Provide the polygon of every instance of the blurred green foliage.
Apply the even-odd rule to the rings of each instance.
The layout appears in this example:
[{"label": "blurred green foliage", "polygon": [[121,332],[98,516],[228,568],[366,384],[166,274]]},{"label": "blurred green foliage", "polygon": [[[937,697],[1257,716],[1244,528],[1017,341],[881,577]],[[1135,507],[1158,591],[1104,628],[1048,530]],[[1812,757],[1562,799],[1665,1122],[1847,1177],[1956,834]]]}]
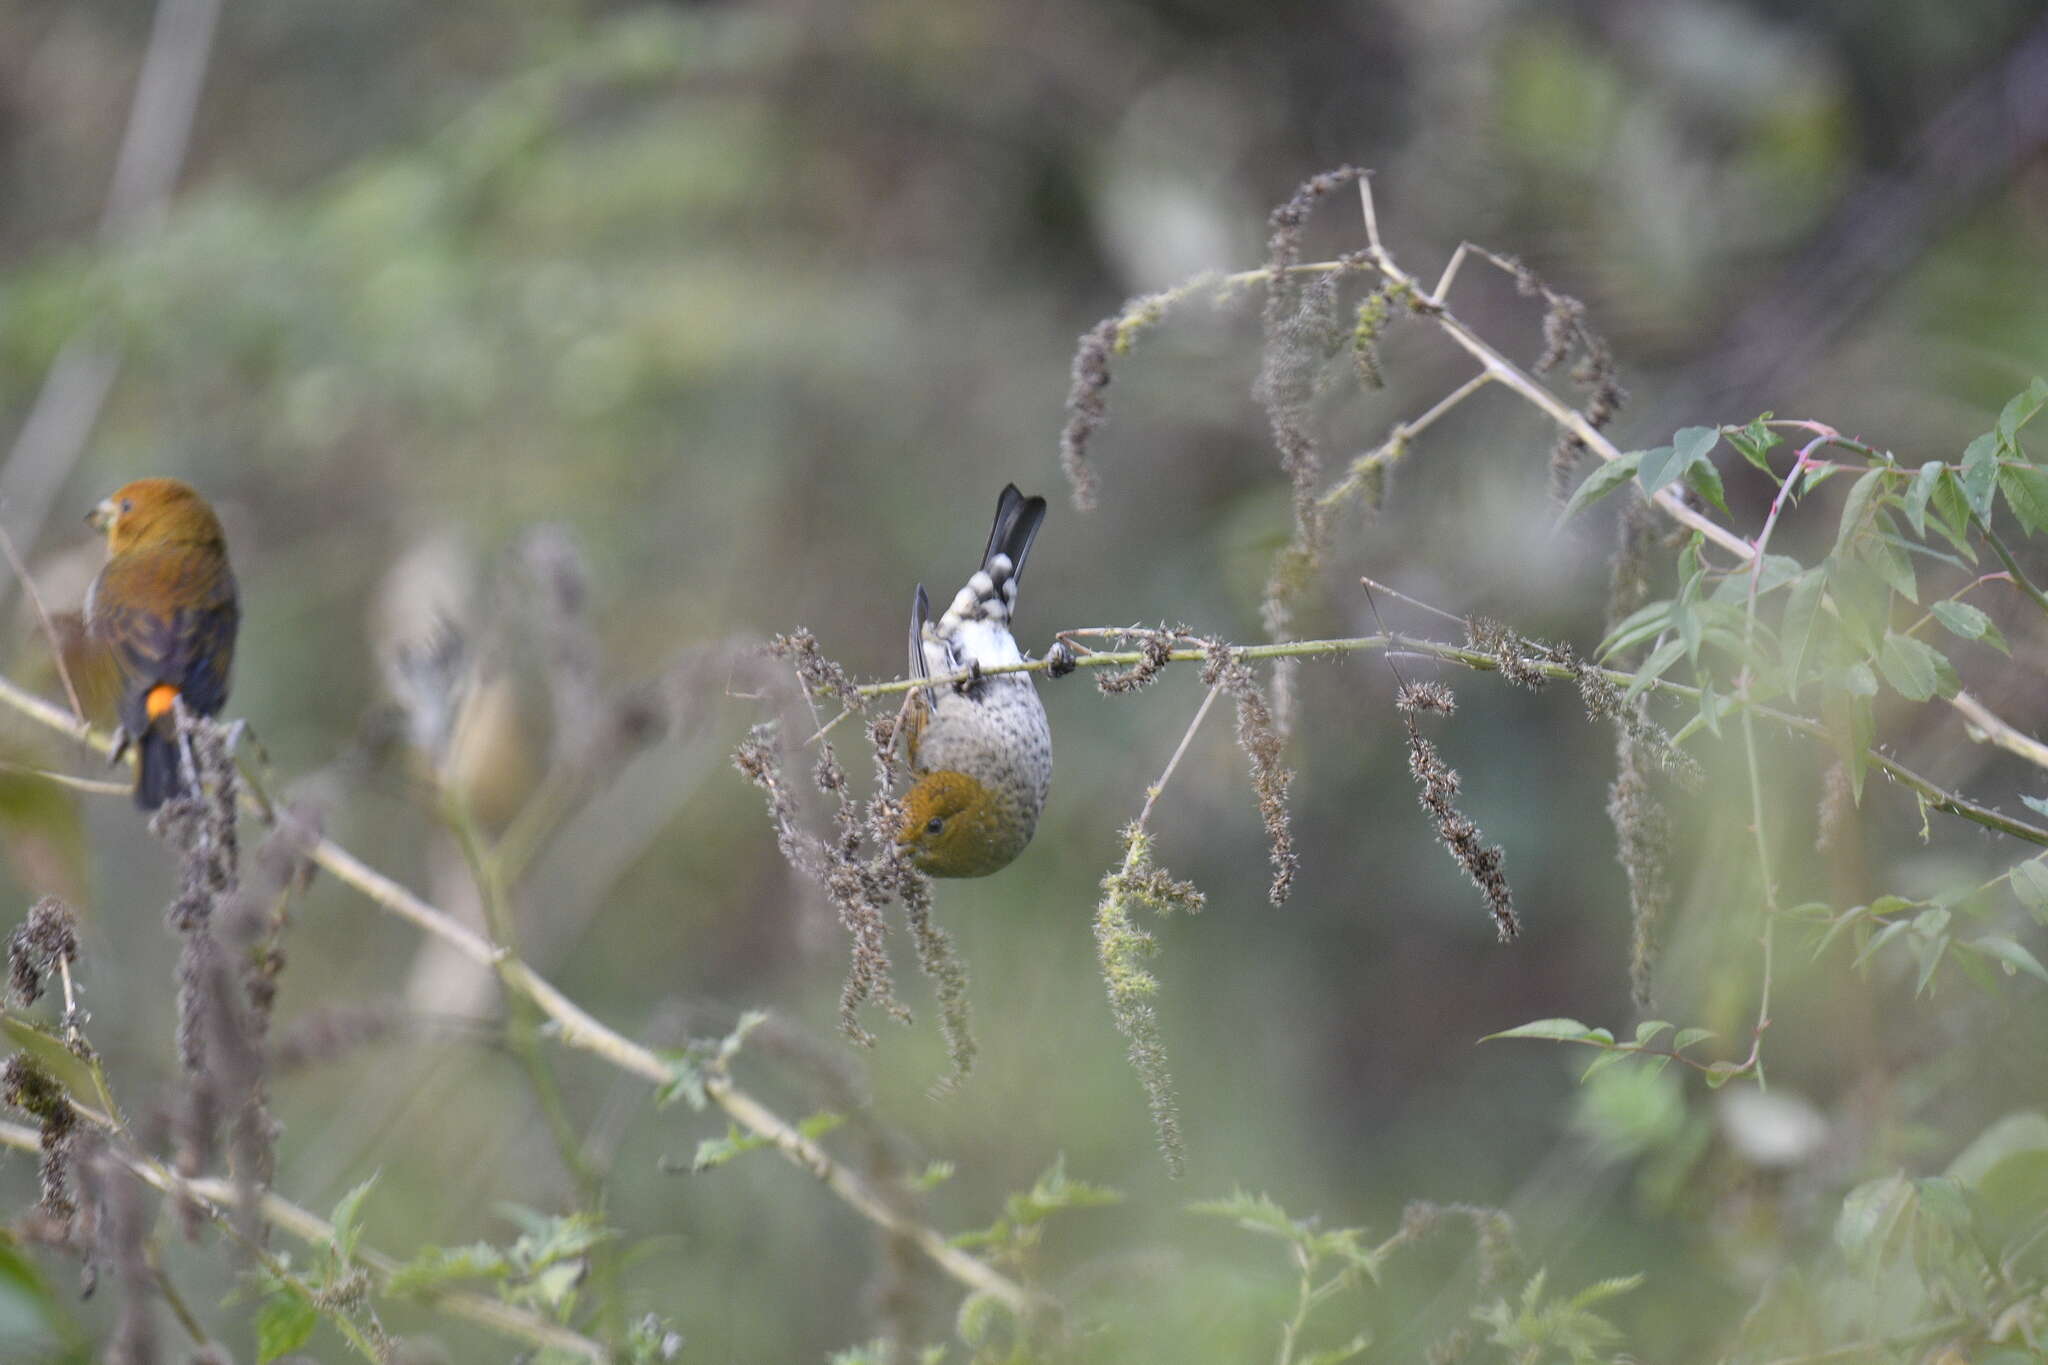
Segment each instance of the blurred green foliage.
[{"label": "blurred green foliage", "polygon": [[[759,671],[727,648],[803,624],[860,676],[893,676],[911,587],[963,573],[1003,481],[1050,494],[1073,337],[1130,295],[1263,260],[1263,211],[1328,164],[1372,165],[1391,244],[1425,278],[1466,237],[1515,253],[1588,304],[1632,391],[1615,439],[1652,451],[1681,425],[1811,416],[1920,464],[1956,460],[2048,355],[2048,236],[2037,145],[1976,193],[1891,200],[1903,244],[1822,309],[1798,292],[1816,257],[1853,255],[1854,191],[1913,170],[1916,139],[2030,35],[2030,4],[1517,4],[871,3],[226,6],[188,163],[162,225],[105,246],[90,243],[152,9],[131,0],[0,3],[0,438],[16,431],[59,351],[82,335],[118,353],[121,374],[50,524],[25,546],[56,606],[92,552],[73,512],[140,472],[190,478],[226,517],[246,612],[232,704],[327,831],[442,906],[480,913],[420,767],[394,739],[389,655],[421,619],[461,619],[504,682],[454,770],[496,834],[526,798],[560,731],[519,548],[534,523],[559,523],[584,559],[603,689],[659,678],[674,700],[669,738],[618,766],[536,856],[516,904],[529,957],[622,1033],[676,1048],[766,1008],[787,1034],[732,1061],[784,1114],[848,1113],[826,1144],[952,1175],[919,1195],[938,1228],[996,1227],[1104,1360],[1270,1358],[1299,1301],[1301,1266],[1188,1204],[1252,1189],[1326,1273],[1397,1232],[1412,1200],[1507,1210],[1526,1265],[1482,1292],[1471,1242],[1432,1237],[1318,1304],[1309,1349],[1409,1359],[1462,1328],[1496,1358],[1577,1359],[1617,1328],[1642,1360],[1765,1359],[1968,1314],[2039,1281],[2040,1136],[2048,997],[2024,968],[2048,949],[2013,907],[1990,994],[1903,951],[1783,957],[1766,1045],[1771,1089],[1820,1125],[1789,1161],[1755,1147],[1761,1119],[1689,1070],[1623,1061],[1578,1085],[1589,1053],[1473,1040],[1539,1018],[1628,1020],[1627,891],[1604,812],[1614,739],[1569,697],[1458,675],[1459,713],[1435,732],[1474,819],[1503,848],[1529,932],[1505,949],[1417,809],[1384,664],[1372,656],[1304,665],[1291,755],[1301,878],[1287,908],[1268,907],[1264,832],[1223,724],[1198,736],[1150,827],[1160,862],[1208,893],[1204,914],[1147,920],[1189,1171],[1168,1179],[1099,979],[1088,917],[1129,822],[1202,697],[1190,668],[1127,701],[1044,681],[1059,775],[1033,848],[1002,877],[942,887],[936,909],[969,966],[981,1059],[964,1090],[928,1098],[946,1056],[916,982],[918,1023],[855,1055],[832,1033],[843,942],[820,896],[789,872],[726,753],[760,715]],[[376,1174],[358,1231],[396,1256],[461,1247],[463,1274],[529,1283],[500,1205],[564,1224],[579,1201],[517,1064],[494,1045],[495,988],[325,878],[295,908],[277,1028],[358,1007],[397,1022],[390,1034],[274,1077],[279,1193],[324,1209]],[[818,1360],[876,1337],[1007,1348],[1008,1324],[956,1320],[959,1294],[768,1153],[671,1174],[725,1127],[564,1052],[563,1097],[605,1173],[624,1327],[651,1359],[673,1323],[686,1360]],[[1095,515],[1055,508],[1034,559],[1019,628],[1035,653],[1062,627],[1168,620],[1247,643],[1290,511],[1257,404],[1257,300],[1177,311],[1116,369]],[[1417,439],[1377,521],[1341,523],[1298,633],[1369,633],[1355,574],[1591,652],[1603,633],[1605,530],[1552,531],[1541,421],[1491,395]],[[16,785],[0,808],[15,904],[55,889],[84,902],[83,998],[109,1074],[138,1114],[175,1081],[171,860],[121,802]],[[1815,849],[1827,751],[1793,739],[1761,756],[1790,908],[1863,909],[1860,936],[2008,869],[2013,845],[1924,812],[1884,781]],[[1758,1007],[1748,774],[1705,741],[1706,787],[1676,801],[1675,896],[1655,1008],[1740,1062]],[[1395,316],[1382,340],[1385,392],[1331,384],[1314,407],[1332,467],[1428,406],[1469,372],[1429,329]],[[0,1246],[0,1355],[87,1359],[113,1310],[75,1295],[66,1259]],[[1864,700],[1900,762],[2006,809],[2042,791],[2037,771],[1875,686]],[[1949,638],[1957,680],[2024,732],[2048,730],[2040,615],[2009,591],[1973,597],[2014,657]],[[240,1271],[212,1235],[163,1245],[167,1273],[240,1361],[305,1321],[229,1297]],[[1536,310],[1500,279],[1471,277],[1458,311],[1514,356],[1537,353]],[[1744,387],[1701,386],[1756,308],[1805,349]],[[421,1305],[388,1303],[386,1325],[488,1360],[502,1343]],[[1717,466],[1735,526],[1754,531],[1775,489],[1726,452]],[[1791,517],[1772,549],[1817,565],[1836,525]],[[1348,207],[1312,225],[1312,259],[1359,245]],[[8,725],[9,754],[51,766],[77,757]],[[8,1208],[34,1202],[33,1160],[7,1159]],[[9,671],[36,674],[43,646],[23,617]],[[1893,693],[1925,673],[1893,646]]]}]

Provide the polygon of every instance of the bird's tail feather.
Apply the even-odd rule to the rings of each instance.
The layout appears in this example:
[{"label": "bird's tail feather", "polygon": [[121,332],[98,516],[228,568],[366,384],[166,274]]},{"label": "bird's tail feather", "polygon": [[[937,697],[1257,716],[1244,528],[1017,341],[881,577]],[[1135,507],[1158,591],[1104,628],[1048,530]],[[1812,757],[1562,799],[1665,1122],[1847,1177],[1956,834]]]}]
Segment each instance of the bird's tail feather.
[{"label": "bird's tail feather", "polygon": [[181,756],[174,724],[160,723],[149,726],[137,740],[138,772],[135,799],[137,807],[153,811],[185,790]]},{"label": "bird's tail feather", "polygon": [[1025,497],[1012,483],[1003,489],[982,564],[983,570],[989,570],[991,561],[999,554],[1009,559],[1008,577],[1020,577],[1025,561],[1046,514],[1047,504],[1043,497]]}]

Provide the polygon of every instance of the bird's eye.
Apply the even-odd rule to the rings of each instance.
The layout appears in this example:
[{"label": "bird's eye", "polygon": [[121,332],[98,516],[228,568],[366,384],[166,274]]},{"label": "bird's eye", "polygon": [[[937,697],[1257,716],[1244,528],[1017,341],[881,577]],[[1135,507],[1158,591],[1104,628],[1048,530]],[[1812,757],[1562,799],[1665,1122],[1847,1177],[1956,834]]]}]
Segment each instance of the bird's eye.
[{"label": "bird's eye", "polygon": [[944,818],[935,816],[927,822],[925,828],[927,833],[935,836],[941,833],[944,827]]},{"label": "bird's eye", "polygon": [[120,504],[120,511],[125,514],[133,511],[133,504],[132,499],[124,498]]}]

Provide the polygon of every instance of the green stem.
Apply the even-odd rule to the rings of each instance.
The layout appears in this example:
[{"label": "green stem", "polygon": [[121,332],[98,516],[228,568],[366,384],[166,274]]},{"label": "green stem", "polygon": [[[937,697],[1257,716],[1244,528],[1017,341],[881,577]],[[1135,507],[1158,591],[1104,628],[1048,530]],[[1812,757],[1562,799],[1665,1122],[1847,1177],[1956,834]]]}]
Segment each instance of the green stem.
[{"label": "green stem", "polygon": [[[603,1179],[586,1157],[582,1136],[567,1112],[558,1081],[541,1048],[541,1027],[546,1017],[531,998],[511,985],[505,967],[519,956],[518,928],[504,871],[505,863],[488,849],[467,801],[452,793],[442,801],[446,821],[455,836],[478,890],[490,936],[505,951],[496,968],[506,986],[507,1017],[506,1044],[524,1072],[566,1170],[574,1183],[578,1207],[602,1221],[605,1205]],[[606,1339],[615,1344],[624,1339],[624,1306],[619,1297],[615,1249],[606,1241],[594,1248],[590,1261],[592,1285]]]},{"label": "green stem", "polygon": [[2014,582],[2033,603],[2044,612],[2048,614],[2048,594],[2030,580],[2021,569],[2010,549],[1999,535],[1993,531],[1987,522],[1972,516],[1985,540],[1991,547]]}]

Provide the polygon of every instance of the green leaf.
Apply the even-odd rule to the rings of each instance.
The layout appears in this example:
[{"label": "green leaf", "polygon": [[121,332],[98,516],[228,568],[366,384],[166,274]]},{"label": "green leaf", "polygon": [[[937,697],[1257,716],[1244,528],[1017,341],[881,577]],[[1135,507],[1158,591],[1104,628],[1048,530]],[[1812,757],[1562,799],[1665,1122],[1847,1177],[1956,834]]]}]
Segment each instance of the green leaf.
[{"label": "green leaf", "polygon": [[334,1231],[331,1245],[339,1262],[345,1265],[352,1259],[360,1236],[359,1216],[363,1202],[379,1178],[374,1174],[347,1192],[337,1203],[330,1217]]},{"label": "green leaf", "polygon": [[1859,662],[1839,672],[1843,679],[1868,678],[1869,691],[1860,692],[1848,687],[1823,695],[1823,713],[1836,754],[1849,771],[1853,798],[1859,805],[1870,762],[1869,746],[1874,734],[1874,718],[1870,694],[1875,688],[1875,680],[1867,666]]},{"label": "green leaf", "polygon": [[2009,656],[2011,651],[1989,615],[1970,604],[1952,600],[1931,603],[1930,612],[1944,627],[1961,638],[1979,640]]},{"label": "green leaf", "polygon": [[687,1170],[693,1174],[701,1173],[723,1165],[742,1154],[770,1145],[770,1139],[746,1132],[733,1122],[724,1137],[701,1139]]},{"label": "green leaf", "polygon": [[2021,862],[2012,868],[2009,880],[2015,896],[2037,922],[2048,926],[2048,869],[2038,857]]},{"label": "green leaf", "polygon": [[1837,555],[1846,548],[1864,528],[1872,509],[1873,500],[1886,473],[1882,468],[1873,468],[1859,477],[1846,497],[1841,515],[1834,550]]},{"label": "green leaf", "polygon": [[1645,1046],[1660,1033],[1673,1027],[1669,1022],[1660,1020],[1648,1020],[1638,1023],[1635,1034],[1635,1041],[1638,1046]]},{"label": "green leaf", "polygon": [[2048,380],[2037,376],[2025,390],[2011,398],[2004,407],[1997,422],[1996,433],[2001,442],[2017,456],[2019,452],[2016,435],[2048,402]]},{"label": "green leaf", "polygon": [[1705,1070],[1704,1077],[1709,1089],[1719,1089],[1730,1080],[1744,1073],[1747,1069],[1744,1065],[1725,1061],[1718,1061],[1710,1064]]},{"label": "green leaf", "polygon": [[1701,1028],[1689,1028],[1678,1031],[1672,1042],[1672,1051],[1682,1051],[1697,1043],[1715,1036],[1712,1031]]},{"label": "green leaf", "polygon": [[1717,470],[1710,460],[1702,460],[1688,468],[1685,474],[1686,482],[1704,499],[1725,515],[1729,515],[1722,480]]},{"label": "green leaf", "polygon": [[2008,506],[2029,534],[2048,530],[2048,473],[2032,465],[2006,464],[1999,468],[1998,481]]},{"label": "green leaf", "polygon": [[1795,696],[1803,680],[1803,670],[1821,603],[1827,575],[1826,566],[1818,566],[1795,579],[1788,594],[1780,628],[1780,653],[1784,662],[1785,684],[1788,695]]},{"label": "green leaf", "polygon": [[1904,510],[1916,535],[1925,537],[1927,508],[1946,465],[1943,461],[1933,460],[1923,464],[1911,484],[1904,500]]},{"label": "green leaf", "polygon": [[1685,652],[1685,643],[1681,638],[1668,641],[1653,653],[1636,672],[1625,691],[1624,700],[1630,703],[1675,663]]},{"label": "green leaf", "polygon": [[1248,1230],[1261,1232],[1291,1240],[1299,1236],[1301,1229],[1274,1200],[1264,1194],[1252,1195],[1239,1187],[1228,1198],[1192,1202],[1186,1206],[1188,1211],[1199,1215],[1225,1218]]},{"label": "green leaf", "polygon": [[1652,495],[1682,475],[1685,465],[1679,460],[1674,446],[1665,445],[1642,452],[1637,474],[1646,495]]},{"label": "green leaf", "polygon": [[465,1246],[450,1248],[429,1245],[421,1248],[410,1260],[394,1268],[387,1281],[385,1293],[398,1298],[431,1293],[460,1280],[506,1278],[516,1269],[503,1252],[488,1243],[477,1242]]},{"label": "green leaf", "polygon": [[2030,809],[2044,816],[2048,816],[2048,800],[2023,795],[2019,798]]},{"label": "green leaf", "polygon": [[1594,469],[1572,494],[1559,517],[1561,521],[1568,520],[1577,512],[1601,499],[1629,482],[1634,476],[1646,452],[1636,451],[1627,453]]},{"label": "green leaf", "polygon": [[1618,1049],[1602,1050],[1595,1054],[1591,1063],[1584,1069],[1579,1078],[1580,1084],[1584,1084],[1606,1067],[1620,1063],[1635,1054],[1630,1051]]},{"label": "green leaf", "polygon": [[1965,450],[1961,466],[1960,485],[1964,500],[1969,509],[1981,520],[1988,522],[1997,484],[1999,441],[1996,433],[1985,433],[1972,440]]},{"label": "green leaf", "polygon": [[1783,439],[1767,425],[1773,414],[1766,412],[1750,422],[1746,427],[1726,429],[1723,434],[1748,462],[1767,473],[1771,472],[1767,453]]},{"label": "green leaf", "polygon": [[766,1012],[750,1009],[742,1013],[731,1032],[720,1039],[693,1039],[682,1049],[661,1050],[658,1054],[671,1068],[671,1075],[656,1091],[656,1107],[666,1107],[679,1099],[686,1100],[693,1109],[702,1111],[708,1103],[707,1080],[714,1076],[722,1076],[750,1033],[767,1019]]},{"label": "green leaf", "polygon": [[1960,686],[1945,655],[1913,637],[1887,631],[1878,659],[1878,666],[1892,687],[1910,701],[1927,701],[1938,692],[1945,696],[1952,695]]},{"label": "green leaf", "polygon": [[[1545,1018],[1482,1037],[1481,1042],[1500,1039],[1525,1038],[1571,1041],[1593,1041],[1596,1034],[1605,1034],[1606,1030],[1595,1030],[1571,1018]],[[1606,1041],[1612,1042],[1610,1033]]]},{"label": "green leaf", "polygon": [[704,1071],[701,1060],[687,1051],[673,1050],[661,1050],[658,1055],[672,1067],[669,1079],[662,1083],[655,1092],[656,1108],[665,1108],[680,1099],[685,1100],[693,1110],[702,1111],[708,1103]]},{"label": "green leaf", "polygon": [[1912,1187],[1903,1176],[1895,1174],[1862,1183],[1844,1197],[1834,1232],[1836,1244],[1855,1266],[1867,1268],[1882,1263],[1908,1222],[1914,1198]]},{"label": "green leaf", "polygon": [[2027,948],[2010,938],[1998,935],[1985,935],[1970,942],[1969,946],[2001,962],[2009,975],[2024,971],[2048,984],[2048,970]]},{"label": "green leaf", "polygon": [[1361,1331],[1349,1341],[1340,1346],[1316,1350],[1299,1358],[1300,1365],[1342,1365],[1360,1355],[1371,1345],[1374,1336],[1368,1331]]},{"label": "green leaf", "polygon": [[1933,523],[1949,541],[1974,562],[1975,550],[1968,538],[1970,518],[1960,479],[1954,471],[1945,471],[1938,481],[1929,506],[1935,514]]},{"label": "green leaf", "polygon": [[1600,643],[1596,658],[1604,662],[1661,633],[1668,628],[1673,604],[1668,599],[1647,604],[1617,625],[1607,638]]},{"label": "green leaf", "polygon": [[2048,1151],[2048,1118],[2037,1112],[2021,1111],[1996,1120],[1974,1139],[1951,1162],[1945,1174],[1966,1187],[1978,1187],[1984,1177],[2008,1157],[2018,1154]]},{"label": "green leaf", "polygon": [[1908,557],[1900,547],[1881,535],[1871,535],[1860,540],[1855,547],[1855,557],[1867,564],[1890,589],[1909,601],[1918,602],[1917,576]]},{"label": "green leaf", "polygon": [[267,1299],[256,1320],[257,1349],[257,1365],[263,1365],[296,1351],[309,1340],[319,1320],[319,1313],[312,1303],[294,1293],[278,1291]]},{"label": "green leaf", "polygon": [[1721,438],[1720,428],[1697,426],[1680,429],[1673,437],[1672,447],[1683,468],[1689,468],[1707,460]]}]

